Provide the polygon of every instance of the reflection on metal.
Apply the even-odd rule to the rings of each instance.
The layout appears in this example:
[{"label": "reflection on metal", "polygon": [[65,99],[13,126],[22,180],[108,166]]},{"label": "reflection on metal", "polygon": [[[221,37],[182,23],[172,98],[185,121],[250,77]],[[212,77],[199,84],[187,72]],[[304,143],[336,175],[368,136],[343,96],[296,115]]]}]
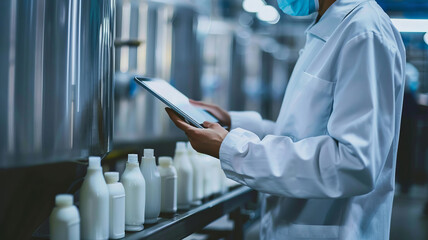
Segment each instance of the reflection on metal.
[{"label": "reflection on metal", "polygon": [[245,72],[246,74],[244,82],[244,90],[247,96],[245,105],[245,109],[260,112],[262,105],[261,107],[262,71],[262,57],[263,53],[258,43],[257,38],[251,37],[248,41],[250,42],[246,45],[245,52]]},{"label": "reflection on metal", "polygon": [[244,27],[236,23],[220,19],[212,19],[205,17],[200,17],[198,29],[204,40],[203,53],[203,72],[201,81],[203,92],[203,100],[214,103],[228,110],[250,110],[260,112],[264,118],[275,119],[278,113],[282,98],[287,84],[288,76],[288,69],[290,52],[288,48],[280,44],[273,38],[254,33],[251,29]]},{"label": "reflection on metal", "polygon": [[287,83],[288,77],[288,68],[290,57],[290,52],[288,48],[283,45],[278,43],[274,38],[262,36],[253,32],[249,29],[227,21],[218,19],[214,20],[206,18],[201,18],[198,29],[204,37],[203,57],[203,67],[202,84],[204,101],[211,102],[230,110],[250,110],[260,112],[264,118],[275,119],[278,114]]},{"label": "reflection on metal", "polygon": [[211,102],[215,102],[224,108],[228,108],[229,100],[226,94],[230,91],[228,85],[231,72],[231,58],[233,34],[229,34],[227,35],[209,35],[205,36],[204,61],[202,83],[204,97],[204,101]]},{"label": "reflection on metal", "polygon": [[0,73],[2,78],[0,82],[0,167],[14,167],[85,158],[89,155],[104,155],[111,150],[113,89],[112,80],[113,74],[114,0],[95,0],[91,1],[71,0],[46,1],[2,0],[0,4],[0,28],[3,32],[0,36]]},{"label": "reflection on metal", "polygon": [[137,40],[131,40],[133,39],[128,40],[124,40],[116,39],[115,42],[115,47],[121,47],[125,46],[132,47],[138,47],[143,44],[143,41]]},{"label": "reflection on metal", "polygon": [[230,95],[229,94],[232,90],[230,87],[230,80],[233,69],[232,68],[233,43],[234,39],[234,25],[226,21],[219,19],[209,19],[205,17],[201,17],[198,28],[203,39],[203,63],[201,83],[204,101],[214,103],[228,110],[230,102],[229,99]]},{"label": "reflection on metal", "polygon": [[134,142],[146,139],[175,137],[180,132],[172,126],[164,110],[164,105],[135,85],[133,78],[137,74],[165,79],[192,98],[197,98],[199,91],[199,45],[196,33],[197,12],[192,4],[187,1],[155,1],[117,0],[116,37],[122,41],[138,41],[143,43],[137,46],[124,45],[116,47],[116,71],[115,82],[116,86],[115,97],[115,142],[120,143]]}]

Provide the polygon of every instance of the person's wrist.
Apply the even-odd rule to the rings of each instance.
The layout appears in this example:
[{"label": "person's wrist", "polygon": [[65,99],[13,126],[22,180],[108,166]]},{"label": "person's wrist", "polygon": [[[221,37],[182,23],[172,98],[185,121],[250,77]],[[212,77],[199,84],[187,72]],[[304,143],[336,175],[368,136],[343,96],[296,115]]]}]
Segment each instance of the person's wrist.
[{"label": "person's wrist", "polygon": [[226,113],[225,125],[229,131],[230,129],[231,131],[231,117],[229,113],[227,111]]},{"label": "person's wrist", "polygon": [[220,138],[218,142],[217,140],[216,153],[216,158],[219,158],[220,154],[220,152],[221,146],[224,140],[227,136],[230,133],[227,131],[223,131],[225,132],[220,133]]}]

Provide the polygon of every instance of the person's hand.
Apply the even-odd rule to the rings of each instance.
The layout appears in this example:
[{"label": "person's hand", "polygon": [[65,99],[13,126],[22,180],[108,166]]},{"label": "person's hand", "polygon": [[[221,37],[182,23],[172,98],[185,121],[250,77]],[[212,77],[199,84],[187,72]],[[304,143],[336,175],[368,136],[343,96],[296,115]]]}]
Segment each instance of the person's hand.
[{"label": "person's hand", "polygon": [[205,122],[204,121],[203,125],[205,129],[198,128],[191,125],[187,123],[176,114],[173,110],[169,108],[165,108],[166,111],[171,119],[177,127],[184,131],[188,138],[193,148],[198,152],[210,155],[214,157],[219,158],[220,147],[224,139],[229,132],[217,123]]},{"label": "person's hand", "polygon": [[206,110],[218,119],[221,125],[226,126],[229,130],[231,127],[231,117],[229,113],[218,106],[217,105],[209,104],[202,102],[193,100],[189,100],[192,105],[202,108]]}]

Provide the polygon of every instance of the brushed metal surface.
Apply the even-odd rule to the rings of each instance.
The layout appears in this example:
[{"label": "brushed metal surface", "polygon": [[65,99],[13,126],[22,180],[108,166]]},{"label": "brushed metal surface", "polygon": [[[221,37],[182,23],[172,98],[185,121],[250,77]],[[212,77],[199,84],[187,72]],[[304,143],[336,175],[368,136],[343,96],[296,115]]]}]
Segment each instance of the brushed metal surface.
[{"label": "brushed metal surface", "polygon": [[115,0],[1,0],[0,5],[0,28],[2,32],[0,36],[0,168],[4,168],[24,166],[85,158],[89,155],[104,156],[112,148],[113,114],[113,78],[114,62]]},{"label": "brushed metal surface", "polygon": [[199,52],[200,46],[200,40],[197,35],[197,22],[199,14],[194,4],[187,0],[166,0],[162,1],[144,0],[117,0],[116,5],[117,16],[116,20],[117,32],[116,30],[115,92],[115,129],[114,133],[115,145],[120,146],[150,139],[169,139],[184,136],[171,122],[164,110],[164,105],[140,87],[135,84],[134,79],[135,74],[165,79],[191,98],[198,98],[200,94],[200,67],[201,57]]}]

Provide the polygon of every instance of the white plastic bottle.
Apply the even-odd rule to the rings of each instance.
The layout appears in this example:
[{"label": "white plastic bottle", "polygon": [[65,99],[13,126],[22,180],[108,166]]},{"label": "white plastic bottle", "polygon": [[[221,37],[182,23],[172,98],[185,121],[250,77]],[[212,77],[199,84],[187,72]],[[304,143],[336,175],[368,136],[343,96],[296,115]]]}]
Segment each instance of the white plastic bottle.
[{"label": "white plastic bottle", "polygon": [[202,200],[204,196],[203,186],[204,182],[204,171],[202,164],[203,164],[203,160],[198,157],[197,153],[193,148],[190,143],[191,142],[187,142],[187,146],[188,156],[192,165],[193,169],[193,204],[196,205],[200,205]]},{"label": "white plastic bottle", "polygon": [[213,160],[213,167],[216,169],[218,182],[218,193],[219,193],[223,194],[227,192],[226,180],[226,176],[221,166],[220,160],[216,158],[212,158]]},{"label": "white plastic bottle", "polygon": [[176,145],[174,160],[174,165],[176,169],[177,173],[177,186],[178,190],[177,201],[177,206],[179,210],[184,210],[189,209],[191,204],[193,200],[193,169],[188,156],[186,147],[185,142],[177,142]]},{"label": "white plastic bottle", "polygon": [[73,204],[73,196],[69,194],[60,194],[56,195],[55,202],[56,205],[53,210],[50,216],[50,239],[55,240],[76,240],[80,239],[80,219],[78,210]]},{"label": "white plastic bottle", "polygon": [[89,167],[80,191],[80,203],[81,229],[81,235],[82,239],[94,239],[98,240],[103,239],[108,239],[109,233],[109,195],[107,185],[102,174],[101,161],[101,157],[89,157]]},{"label": "white plastic bottle", "polygon": [[159,171],[161,178],[161,212],[170,214],[171,213],[175,213],[177,210],[177,174],[176,170],[172,164],[172,157],[159,157]]},{"label": "white plastic bottle", "polygon": [[221,164],[219,160],[218,162],[218,166],[220,178],[221,186],[221,194],[225,194],[228,190],[227,183],[227,178],[221,166]]},{"label": "white plastic bottle", "polygon": [[213,194],[212,187],[212,171],[210,168],[210,163],[208,159],[207,161],[207,156],[203,154],[199,153],[197,153],[198,158],[199,158],[202,163],[202,171],[204,174],[203,180],[203,184],[204,198],[208,198]]},{"label": "white plastic bottle", "polygon": [[119,172],[106,172],[104,175],[106,180],[109,191],[109,239],[117,239],[125,237],[125,192],[124,188],[122,184],[118,182],[119,180]]},{"label": "white plastic bottle", "polygon": [[221,192],[221,185],[220,170],[222,170],[218,168],[221,168],[219,164],[219,160],[211,156],[207,155],[206,156],[206,161],[207,161],[209,166],[211,179],[210,178],[212,194],[220,194]]},{"label": "white plastic bottle", "polygon": [[144,155],[141,159],[140,169],[144,177],[146,184],[146,194],[145,217],[145,223],[153,224],[157,222],[158,217],[160,213],[161,189],[161,184],[160,175],[158,169],[156,165],[154,154],[154,149],[144,149]]},{"label": "white plastic bottle", "polygon": [[128,231],[140,231],[144,229],[143,225],[145,218],[145,202],[146,186],[144,178],[140,170],[138,162],[138,154],[128,154],[128,161],[124,173],[123,173],[121,181],[124,187],[126,196],[125,199],[125,229]]}]

